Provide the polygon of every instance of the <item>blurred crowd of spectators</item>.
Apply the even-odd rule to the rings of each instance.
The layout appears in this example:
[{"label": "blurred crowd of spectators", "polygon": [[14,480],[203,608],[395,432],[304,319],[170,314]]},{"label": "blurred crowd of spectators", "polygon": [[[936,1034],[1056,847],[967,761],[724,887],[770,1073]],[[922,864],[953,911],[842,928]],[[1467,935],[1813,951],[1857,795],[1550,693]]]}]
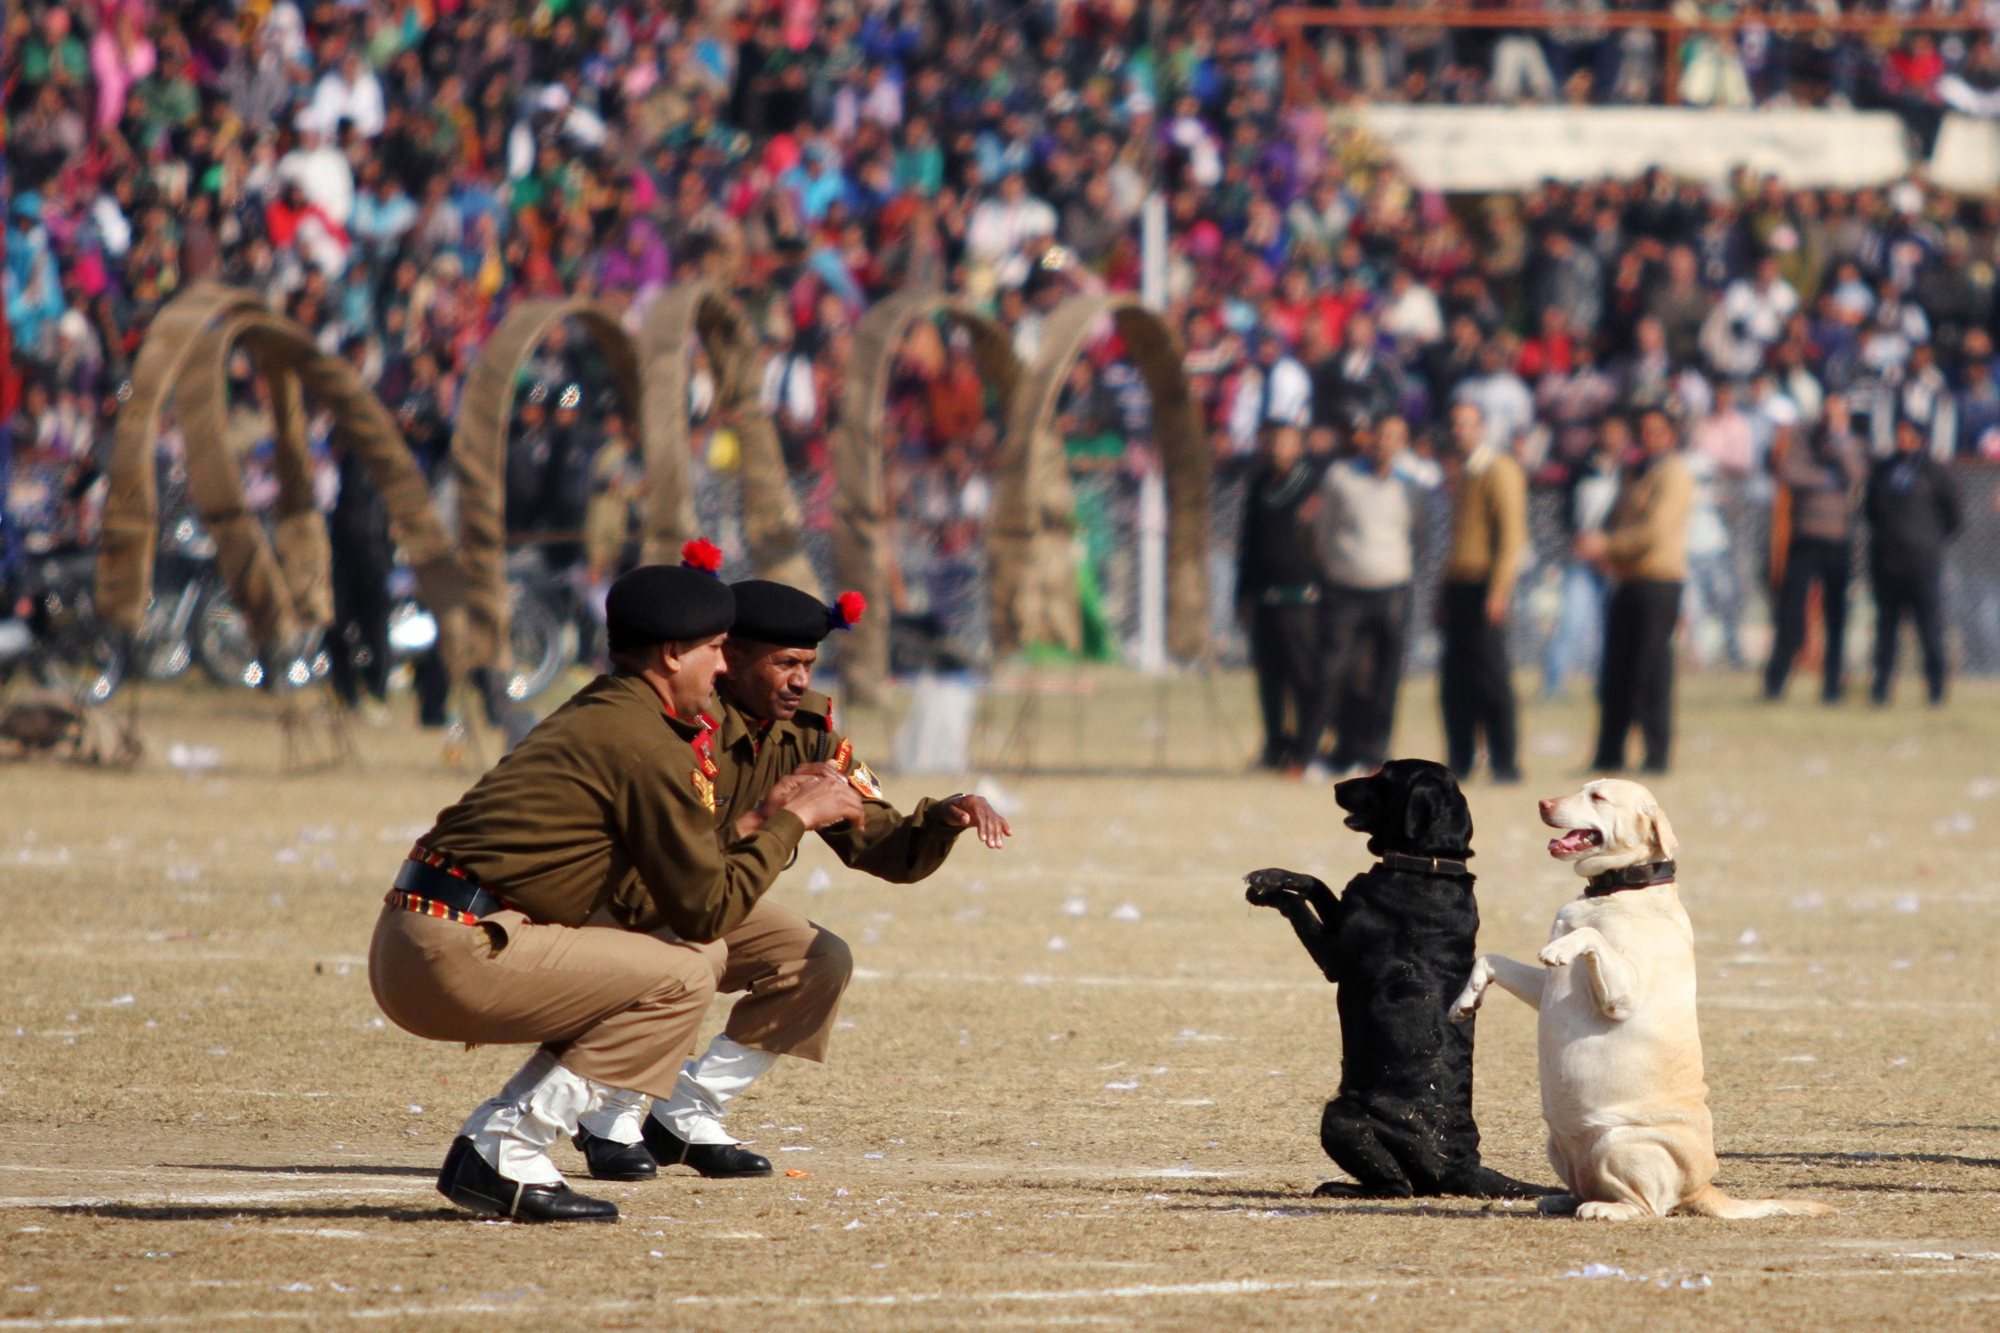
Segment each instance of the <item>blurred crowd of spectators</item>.
[{"label": "blurred crowd of spectators", "polygon": [[[1673,98],[1692,106],[1823,106],[1897,110],[1909,120],[1927,152],[1939,118],[1947,110],[1988,117],[2000,114],[2000,47],[1981,21],[1990,11],[1953,0],[1889,0],[1885,3],[1815,0],[1700,6],[1663,0],[1509,0],[1499,4],[1422,0],[1415,4],[1365,5],[1366,9],[1494,11],[1533,15],[1532,27],[1310,28],[1308,74],[1321,97],[1356,92],[1376,99],[1431,103],[1525,101],[1585,104],[1650,104]],[[1833,29],[1826,20],[1859,20],[1852,31]],[[1904,28],[1912,19],[1936,25],[1931,31]],[[1669,43],[1667,25],[1676,28],[1679,40]],[[1605,18],[1633,20],[1613,27]]]},{"label": "blurred crowd of spectators", "polygon": [[[797,471],[824,488],[826,443],[861,310],[901,284],[950,285],[989,305],[1032,357],[1047,313],[1070,289],[1140,285],[1139,211],[1156,188],[1169,214],[1168,301],[1224,469],[1252,456],[1264,425],[1297,423],[1324,449],[1356,422],[1400,411],[1422,453],[1453,398],[1477,400],[1493,434],[1544,483],[1563,479],[1614,409],[1669,402],[1718,469],[1760,473],[1776,436],[1819,418],[1828,394],[1847,395],[1886,450],[1895,413],[1919,420],[1935,453],[2000,457],[2000,392],[1993,377],[2000,200],[1953,197],[1908,180],[1884,189],[1818,192],[1740,176],[1724,188],[1647,176],[1474,200],[1418,191],[1330,106],[1285,107],[1282,40],[1261,0],[1195,0],[1158,25],[1130,0],[794,0],[740,3],[211,0],[167,8],[144,0],[27,1],[10,9],[4,50],[10,202],[5,297],[23,393],[13,418],[16,508],[32,509],[66,493],[48,478],[99,448],[152,315],[186,284],[209,277],[256,288],[364,371],[428,467],[441,459],[469,363],[510,301],[569,292],[603,297],[631,320],[673,280],[709,275],[741,291],[765,342],[765,398]],[[948,556],[975,543],[997,426],[968,346],[926,327],[904,349],[892,396],[894,502]],[[1075,373],[1062,422],[1080,473],[1116,479],[1147,467],[1145,389],[1107,337]],[[1412,74],[1499,60],[1489,33],[1476,60],[1452,38],[1426,67],[1406,33],[1351,58],[1398,69],[1378,87],[1428,95],[1452,80]],[[536,370],[553,396],[584,374],[575,348],[556,347]],[[1797,91],[1796,60],[1772,60],[1750,82]],[[1908,62],[1862,44],[1870,79]],[[543,454],[588,470],[594,445]],[[1560,36],[1533,39],[1545,59],[1568,49]],[[1958,65],[1991,58],[1977,42]]]}]

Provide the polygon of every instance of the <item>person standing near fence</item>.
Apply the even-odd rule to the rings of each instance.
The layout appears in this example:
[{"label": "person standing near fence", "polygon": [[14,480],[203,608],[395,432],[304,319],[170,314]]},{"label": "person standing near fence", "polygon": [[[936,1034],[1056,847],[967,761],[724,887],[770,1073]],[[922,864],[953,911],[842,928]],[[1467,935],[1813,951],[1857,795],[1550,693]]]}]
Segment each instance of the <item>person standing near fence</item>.
[{"label": "person standing near fence", "polygon": [[1321,695],[1324,673],[1320,635],[1320,574],[1307,515],[1319,470],[1304,454],[1301,430],[1297,426],[1279,425],[1265,431],[1262,463],[1250,482],[1240,542],[1236,598],[1238,614],[1248,632],[1264,728],[1260,767],[1298,774],[1315,758],[1324,718]]},{"label": "person standing near fence", "polygon": [[1600,423],[1596,446],[1569,477],[1564,493],[1563,515],[1571,538],[1571,555],[1564,567],[1557,624],[1544,650],[1544,698],[1560,699],[1571,673],[1595,671],[1599,665],[1608,582],[1601,568],[1577,552],[1582,537],[1601,532],[1617,492],[1620,464],[1631,443],[1630,425],[1623,416],[1608,416]]},{"label": "person standing near fence", "polygon": [[359,454],[344,442],[335,445],[338,492],[327,518],[334,615],[324,637],[332,686],[346,709],[357,710],[366,695],[366,717],[373,722],[385,722],[390,655],[389,624],[391,606],[388,588],[394,553],[387,504],[369,478]]},{"label": "person standing near fence", "polygon": [[1527,548],[1527,492],[1525,474],[1513,456],[1487,442],[1488,427],[1480,404],[1463,398],[1450,409],[1451,445],[1458,463],[1452,503],[1452,537],[1439,601],[1444,643],[1439,683],[1450,769],[1463,780],[1474,766],[1479,737],[1483,734],[1494,780],[1509,784],[1521,780],[1517,759],[1517,709],[1506,642],[1513,589]]},{"label": "person standing near fence", "polygon": [[1829,704],[1839,703],[1843,692],[1846,616],[1851,570],[1851,530],[1866,474],[1861,445],[1852,432],[1846,402],[1838,394],[1828,400],[1825,419],[1818,431],[1782,443],[1776,458],[1777,477],[1790,493],[1792,529],[1778,601],[1774,648],[1765,674],[1764,697],[1769,700],[1781,699],[1793,663],[1806,638],[1810,588],[1819,586],[1826,636],[1823,667],[1822,700]]},{"label": "person standing near fence", "polygon": [[1871,576],[1878,613],[1872,698],[1877,705],[1888,704],[1894,675],[1901,623],[1906,616],[1914,622],[1919,637],[1930,705],[1939,707],[1945,699],[1947,671],[1943,638],[1942,565],[1944,550],[1961,526],[1958,492],[1949,471],[1926,451],[1926,434],[1920,424],[1905,417],[1895,424],[1895,453],[1876,464],[1866,486],[1865,512],[1870,534]]},{"label": "person standing near fence", "polygon": [[1393,413],[1376,425],[1358,421],[1353,432],[1352,452],[1328,470],[1319,486],[1320,508],[1314,522],[1317,549],[1326,580],[1321,619],[1327,674],[1321,705],[1331,714],[1336,738],[1331,764],[1335,777],[1355,771],[1372,772],[1387,759],[1404,656],[1412,576],[1415,511],[1407,482],[1396,469],[1410,436],[1406,420]]},{"label": "person standing near fence", "polygon": [[1674,635],[1687,568],[1687,536],[1695,495],[1695,480],[1679,449],[1679,432],[1663,407],[1643,411],[1639,423],[1640,460],[1627,468],[1603,532],[1579,538],[1579,554],[1601,562],[1614,584],[1607,611],[1605,643],[1599,683],[1600,727],[1592,768],[1602,774],[1623,771],[1628,736],[1636,719],[1644,737],[1644,773],[1666,773],[1671,748]]}]

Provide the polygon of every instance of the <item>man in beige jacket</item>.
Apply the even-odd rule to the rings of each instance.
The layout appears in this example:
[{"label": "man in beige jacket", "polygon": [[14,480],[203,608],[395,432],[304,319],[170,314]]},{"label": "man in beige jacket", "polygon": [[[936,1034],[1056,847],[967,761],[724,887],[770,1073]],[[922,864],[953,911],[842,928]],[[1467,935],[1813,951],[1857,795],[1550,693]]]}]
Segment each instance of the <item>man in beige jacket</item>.
[{"label": "man in beige jacket", "polygon": [[1592,766],[1598,773],[1616,773],[1624,769],[1627,737],[1636,719],[1644,738],[1644,773],[1665,773],[1671,749],[1674,636],[1687,569],[1687,539],[1695,492],[1694,478],[1681,454],[1679,429],[1664,409],[1655,407],[1641,413],[1638,432],[1641,458],[1626,470],[1603,532],[1579,538],[1578,554],[1598,561],[1613,580],[1600,678],[1600,730]]},{"label": "man in beige jacket", "polygon": [[1513,592],[1527,548],[1527,492],[1525,474],[1513,457],[1487,442],[1485,416],[1476,402],[1461,400],[1451,408],[1450,431],[1457,467],[1453,490],[1451,543],[1440,593],[1443,648],[1440,670],[1440,690],[1449,768],[1462,780],[1471,775],[1479,734],[1484,733],[1492,777],[1503,784],[1518,781],[1516,703],[1506,642]]}]

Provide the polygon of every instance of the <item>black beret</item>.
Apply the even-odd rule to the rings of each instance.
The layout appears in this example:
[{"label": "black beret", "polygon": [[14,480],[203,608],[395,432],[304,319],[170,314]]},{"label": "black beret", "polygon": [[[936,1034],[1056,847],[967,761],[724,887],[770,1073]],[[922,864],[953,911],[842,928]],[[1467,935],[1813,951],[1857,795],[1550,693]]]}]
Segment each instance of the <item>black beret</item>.
[{"label": "black beret", "polygon": [[708,638],[728,631],[736,615],[736,600],[729,586],[704,569],[650,564],[636,568],[617,578],[607,593],[605,612],[610,651],[618,652],[672,642],[686,642]]},{"label": "black beret", "polygon": [[798,648],[817,647],[833,630],[850,628],[866,607],[859,595],[845,593],[833,608],[812,595],[785,584],[767,580],[749,580],[732,584],[736,597],[736,618],[731,630],[733,636],[779,647]]}]

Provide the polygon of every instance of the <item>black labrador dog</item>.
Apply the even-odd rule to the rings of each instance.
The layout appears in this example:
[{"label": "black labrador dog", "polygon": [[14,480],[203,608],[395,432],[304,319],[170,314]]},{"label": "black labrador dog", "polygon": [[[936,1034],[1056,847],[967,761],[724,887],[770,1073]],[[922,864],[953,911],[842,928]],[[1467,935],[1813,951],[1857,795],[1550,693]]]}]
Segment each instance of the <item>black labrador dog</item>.
[{"label": "black labrador dog", "polygon": [[1246,877],[1248,902],[1281,910],[1326,978],[1339,986],[1337,1004],[1344,1047],[1339,1094],[1324,1108],[1320,1139],[1327,1154],[1358,1182],[1358,1187],[1328,1182],[1317,1193],[1334,1196],[1403,1197],[1419,1196],[1528,1197],[1548,1193],[1481,1166],[1479,1133],[1472,1114],[1473,1024],[1451,1022],[1447,1012],[1473,965],[1479,918],[1469,869],[1473,821],[1450,770],[1432,761],[1390,760],[1375,774],[1342,782],[1333,790],[1348,827],[1368,834],[1368,849],[1382,861],[1351,880],[1339,899],[1317,878],[1279,869],[1260,870]]}]

